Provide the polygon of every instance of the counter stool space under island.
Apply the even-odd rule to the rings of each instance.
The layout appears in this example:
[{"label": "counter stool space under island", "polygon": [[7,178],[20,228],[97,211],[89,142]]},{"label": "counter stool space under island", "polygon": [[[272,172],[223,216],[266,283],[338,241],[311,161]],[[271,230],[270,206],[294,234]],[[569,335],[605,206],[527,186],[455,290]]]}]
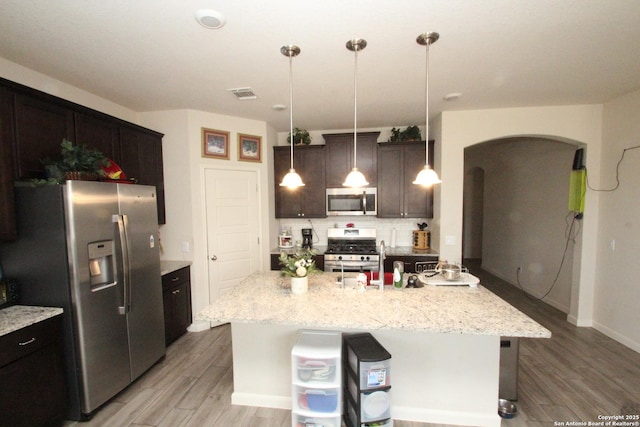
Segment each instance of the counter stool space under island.
[{"label": "counter stool space under island", "polygon": [[292,409],[292,382],[291,352],[302,329],[337,331],[344,333],[370,332],[393,357],[393,388],[390,413],[394,419],[433,423],[499,427],[501,420],[497,412],[501,337],[550,338],[551,332],[479,284],[476,288],[461,286],[427,286],[398,291],[370,289],[363,291],[335,286],[335,274],[321,273],[310,276],[308,293],[301,295],[291,295],[290,282],[276,271],[252,274],[235,288],[227,292],[211,305],[200,311],[195,318],[215,322],[230,322],[232,331],[234,388],[232,404]]}]

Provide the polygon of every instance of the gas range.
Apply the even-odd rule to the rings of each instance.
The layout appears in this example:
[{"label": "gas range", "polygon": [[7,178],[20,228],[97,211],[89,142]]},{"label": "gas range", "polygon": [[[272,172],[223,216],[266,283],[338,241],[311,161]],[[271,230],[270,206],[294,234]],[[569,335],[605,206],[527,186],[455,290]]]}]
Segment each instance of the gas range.
[{"label": "gas range", "polygon": [[355,228],[330,228],[328,231],[328,245],[324,255],[325,271],[378,271],[379,265],[379,256],[376,244],[376,229],[366,228],[361,229]]}]

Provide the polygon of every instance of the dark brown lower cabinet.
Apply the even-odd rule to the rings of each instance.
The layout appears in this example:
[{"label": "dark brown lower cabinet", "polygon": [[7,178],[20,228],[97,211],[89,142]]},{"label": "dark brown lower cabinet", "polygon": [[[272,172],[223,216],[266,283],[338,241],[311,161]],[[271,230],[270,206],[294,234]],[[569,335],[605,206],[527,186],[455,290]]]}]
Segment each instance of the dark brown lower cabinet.
[{"label": "dark brown lower cabinet", "polygon": [[67,409],[66,389],[62,358],[62,336],[61,327],[62,315],[60,315],[15,331],[0,338],[0,427],[30,427],[50,425],[59,425],[66,415]]},{"label": "dark brown lower cabinet", "polygon": [[191,288],[190,283],[190,267],[185,267],[162,276],[165,328],[165,341],[167,346],[185,333],[192,320]]},{"label": "dark brown lower cabinet", "polygon": [[417,272],[416,267],[416,263],[421,262],[437,262],[439,258],[438,255],[432,255],[426,254],[424,255],[408,255],[402,256],[386,255],[384,262],[384,268],[385,272],[393,272],[393,266],[394,262],[399,261],[403,262],[404,266],[404,273],[413,273]]}]

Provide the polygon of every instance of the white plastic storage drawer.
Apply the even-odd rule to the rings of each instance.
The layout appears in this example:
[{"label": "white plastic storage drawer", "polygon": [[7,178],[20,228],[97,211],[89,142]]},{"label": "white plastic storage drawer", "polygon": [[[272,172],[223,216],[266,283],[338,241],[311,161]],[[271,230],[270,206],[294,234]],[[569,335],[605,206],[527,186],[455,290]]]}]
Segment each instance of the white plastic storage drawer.
[{"label": "white plastic storage drawer", "polygon": [[299,386],[294,387],[293,406],[295,411],[311,411],[315,413],[329,414],[340,413],[340,387],[330,388],[310,388]]},{"label": "white plastic storage drawer", "polygon": [[341,384],[341,378],[342,336],[340,332],[330,331],[302,330],[295,345],[292,350],[292,383],[309,387],[324,387]]},{"label": "white plastic storage drawer", "polygon": [[341,427],[341,418],[338,414],[338,416],[323,417],[324,416],[309,416],[298,414],[294,414],[293,419],[292,427]]},{"label": "white plastic storage drawer", "polygon": [[340,360],[334,357],[325,359],[316,357],[293,356],[294,375],[295,374],[294,382],[298,381],[302,383],[315,384],[329,383],[330,384],[335,383],[338,374]]}]

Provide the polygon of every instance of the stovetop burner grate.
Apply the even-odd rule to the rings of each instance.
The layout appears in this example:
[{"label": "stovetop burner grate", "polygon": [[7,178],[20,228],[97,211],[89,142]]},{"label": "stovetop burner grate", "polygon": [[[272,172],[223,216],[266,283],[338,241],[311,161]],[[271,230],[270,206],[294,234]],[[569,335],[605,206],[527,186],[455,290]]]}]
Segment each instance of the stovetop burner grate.
[{"label": "stovetop burner grate", "polygon": [[375,240],[353,240],[333,239],[329,239],[328,242],[327,253],[334,254],[377,254],[377,249]]}]

